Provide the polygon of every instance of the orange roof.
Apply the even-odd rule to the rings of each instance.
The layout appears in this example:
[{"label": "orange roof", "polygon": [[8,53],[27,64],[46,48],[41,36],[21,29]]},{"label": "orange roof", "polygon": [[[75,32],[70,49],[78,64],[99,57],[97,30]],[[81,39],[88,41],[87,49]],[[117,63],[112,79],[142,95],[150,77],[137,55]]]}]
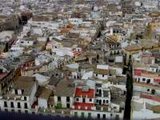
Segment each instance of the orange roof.
[{"label": "orange roof", "polygon": [[70,28],[62,28],[60,31],[60,33],[67,33],[72,29]]},{"label": "orange roof", "polygon": [[140,97],[143,98],[150,99],[154,101],[160,102],[160,97],[158,96],[145,93],[141,93]]},{"label": "orange roof", "polygon": [[138,45],[134,44],[136,45],[127,45],[129,46],[125,47],[125,50],[130,51],[135,51],[143,49],[142,48],[142,46]]},{"label": "orange roof", "polygon": [[83,91],[82,88],[76,88],[75,93],[75,97],[84,97],[93,98],[95,93],[95,90],[93,89],[88,89],[88,91]]},{"label": "orange roof", "polygon": [[69,28],[73,28],[74,25],[70,23],[65,27]]},{"label": "orange roof", "polygon": [[155,73],[144,71],[141,73],[141,76],[147,77],[158,78],[159,78],[159,75]]}]

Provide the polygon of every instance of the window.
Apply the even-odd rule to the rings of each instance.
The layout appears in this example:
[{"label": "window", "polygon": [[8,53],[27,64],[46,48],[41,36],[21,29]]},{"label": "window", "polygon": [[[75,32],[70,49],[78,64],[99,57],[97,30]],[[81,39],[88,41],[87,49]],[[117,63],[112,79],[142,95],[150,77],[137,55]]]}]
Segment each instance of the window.
[{"label": "window", "polygon": [[27,99],[27,97],[25,95],[24,98],[25,102]]},{"label": "window", "polygon": [[147,89],[148,93],[150,90],[151,89]]},{"label": "window", "polygon": [[103,100],[103,103],[105,103],[105,100]]},{"label": "window", "polygon": [[88,117],[91,118],[91,113],[88,113]]},{"label": "window", "polygon": [[18,90],[16,88],[15,90],[15,94],[17,95],[18,94]]},{"label": "window", "polygon": [[108,103],[108,100],[106,100],[106,103]]},{"label": "window", "polygon": [[28,107],[27,103],[24,103],[24,108],[27,109],[28,109]]},{"label": "window", "polygon": [[7,107],[7,103],[8,102],[4,101],[4,107]]},{"label": "window", "polygon": [[112,108],[117,109],[116,105],[115,107]]},{"label": "window", "polygon": [[145,81],[145,78],[143,78],[142,81]]},{"label": "window", "polygon": [[85,103],[85,98],[83,98],[83,103]]},{"label": "window", "polygon": [[100,97],[102,94],[102,90],[100,88],[99,93]]},{"label": "window", "polygon": [[111,117],[114,115],[110,114]]},{"label": "window", "polygon": [[153,88],[151,91],[152,96],[153,95],[155,95],[155,91],[156,92]]},{"label": "window", "polygon": [[116,115],[115,119],[118,120],[119,119],[119,115]]},{"label": "window", "polygon": [[99,105],[103,104],[102,103],[101,99],[100,101],[99,99]]},{"label": "window", "polygon": [[14,104],[15,103],[11,102],[11,108],[14,108]]},{"label": "window", "polygon": [[58,102],[61,102],[61,98],[62,97],[58,96]]},{"label": "window", "polygon": [[84,117],[84,112],[82,112],[81,115],[81,117]]},{"label": "window", "polygon": [[68,102],[67,104],[67,108],[70,108],[70,104]]},{"label": "window", "polygon": [[103,114],[103,119],[106,119],[106,114]]},{"label": "window", "polygon": [[76,98],[77,103],[79,100],[79,98]]},{"label": "window", "polygon": [[68,102],[70,102],[70,97],[67,97],[66,100]]},{"label": "window", "polygon": [[99,103],[99,100],[96,100],[96,103]]},{"label": "window", "polygon": [[77,116],[77,112],[74,112],[74,116]]},{"label": "window", "polygon": [[147,79],[147,84],[151,83],[150,82],[150,79]]},{"label": "window", "polygon": [[89,101],[92,102],[92,99],[90,97]]},{"label": "window", "polygon": [[137,81],[137,78],[135,78],[135,81]]},{"label": "window", "polygon": [[104,75],[101,76],[104,77]]},{"label": "window", "polygon": [[19,101],[17,104],[18,109],[19,108],[21,108],[20,103]]},{"label": "window", "polygon": [[24,93],[24,89],[22,89],[22,95]]},{"label": "window", "polygon": [[100,114],[97,114],[97,118],[100,119]]}]

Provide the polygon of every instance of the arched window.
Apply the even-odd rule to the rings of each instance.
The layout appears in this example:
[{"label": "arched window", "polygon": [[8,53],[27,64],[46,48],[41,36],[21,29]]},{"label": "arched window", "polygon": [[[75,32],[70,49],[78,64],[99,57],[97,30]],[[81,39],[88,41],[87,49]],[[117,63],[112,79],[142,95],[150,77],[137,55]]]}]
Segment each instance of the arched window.
[{"label": "arched window", "polygon": [[156,92],[153,88],[151,91],[152,96],[153,94],[154,96]]}]

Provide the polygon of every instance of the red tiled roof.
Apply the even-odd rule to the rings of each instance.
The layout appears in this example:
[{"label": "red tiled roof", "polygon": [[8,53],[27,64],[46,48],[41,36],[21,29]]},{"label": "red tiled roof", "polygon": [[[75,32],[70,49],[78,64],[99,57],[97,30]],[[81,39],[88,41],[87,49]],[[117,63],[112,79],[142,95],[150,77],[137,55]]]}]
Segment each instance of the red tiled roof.
[{"label": "red tiled roof", "polygon": [[142,70],[143,69],[135,69],[134,71],[134,75],[141,76]]},{"label": "red tiled roof", "polygon": [[93,98],[95,93],[95,90],[94,89],[90,89],[87,91],[83,91],[82,88],[76,88],[75,93],[75,97],[82,97],[80,96],[85,97],[87,96],[89,98]]},{"label": "red tiled roof", "polygon": [[134,71],[134,75],[139,76],[147,77],[156,79],[160,79],[159,75],[156,73],[152,72],[139,69],[135,69]]},{"label": "red tiled roof", "polygon": [[154,82],[158,82],[159,84],[160,80],[160,76],[159,78],[155,78],[154,81]]},{"label": "red tiled roof", "polygon": [[73,51],[74,56],[77,56],[81,55],[82,52],[80,51]]},{"label": "red tiled roof", "polygon": [[143,98],[150,99],[154,101],[160,102],[160,97],[158,96],[148,94],[142,93],[141,93],[140,97]]},{"label": "red tiled roof", "polygon": [[74,103],[74,109],[75,109],[79,110],[77,109],[82,110],[91,110],[91,108],[95,106],[93,103]]}]

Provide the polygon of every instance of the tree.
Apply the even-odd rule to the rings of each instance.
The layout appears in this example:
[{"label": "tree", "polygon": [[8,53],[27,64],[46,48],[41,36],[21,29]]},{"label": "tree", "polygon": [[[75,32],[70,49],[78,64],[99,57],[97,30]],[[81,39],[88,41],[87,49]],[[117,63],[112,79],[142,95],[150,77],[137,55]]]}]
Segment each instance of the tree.
[{"label": "tree", "polygon": [[129,120],[131,116],[131,103],[133,92],[133,82],[132,67],[132,58],[130,54],[129,59],[128,65],[127,76],[126,86],[127,90],[126,99],[125,109],[124,116],[124,120]]},{"label": "tree", "polygon": [[62,109],[62,104],[60,103],[56,103],[58,104],[54,107],[57,109]]}]

